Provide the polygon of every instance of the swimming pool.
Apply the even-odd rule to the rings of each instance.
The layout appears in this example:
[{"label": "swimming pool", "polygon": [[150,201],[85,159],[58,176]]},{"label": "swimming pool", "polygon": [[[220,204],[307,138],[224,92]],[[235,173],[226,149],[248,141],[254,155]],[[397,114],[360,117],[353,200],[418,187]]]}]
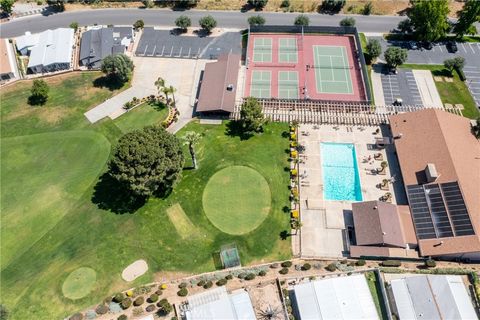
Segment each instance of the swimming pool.
[{"label": "swimming pool", "polygon": [[362,201],[362,195],[356,156],[355,148],[353,144],[345,143],[321,143],[321,152],[323,179],[324,188],[323,195],[325,200],[335,200],[358,201]]}]

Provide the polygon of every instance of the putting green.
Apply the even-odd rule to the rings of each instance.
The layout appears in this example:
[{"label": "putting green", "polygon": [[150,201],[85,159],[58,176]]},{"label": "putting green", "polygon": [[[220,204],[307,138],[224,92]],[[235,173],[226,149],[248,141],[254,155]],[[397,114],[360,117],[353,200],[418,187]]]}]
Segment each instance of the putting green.
[{"label": "putting green", "polygon": [[234,235],[241,235],[249,232],[257,228],[265,219],[270,211],[271,199],[271,194],[269,186],[267,182],[263,176],[255,170],[244,166],[231,166],[216,172],[209,180],[203,192],[203,207],[207,216],[214,226],[226,233]]},{"label": "putting green", "polygon": [[64,282],[62,288],[63,295],[67,298],[74,300],[82,298],[88,295],[92,289],[96,282],[96,270],[86,267],[81,267],[71,272]]}]

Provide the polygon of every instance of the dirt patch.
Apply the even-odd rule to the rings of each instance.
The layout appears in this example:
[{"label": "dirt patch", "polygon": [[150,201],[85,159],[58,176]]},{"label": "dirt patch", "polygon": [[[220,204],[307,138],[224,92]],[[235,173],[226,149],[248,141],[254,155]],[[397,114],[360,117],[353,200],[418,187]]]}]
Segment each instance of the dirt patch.
[{"label": "dirt patch", "polygon": [[45,109],[44,111],[39,113],[39,119],[49,124],[56,124],[60,122],[60,121],[68,116],[72,113],[70,110],[63,108],[48,108],[50,109]]}]

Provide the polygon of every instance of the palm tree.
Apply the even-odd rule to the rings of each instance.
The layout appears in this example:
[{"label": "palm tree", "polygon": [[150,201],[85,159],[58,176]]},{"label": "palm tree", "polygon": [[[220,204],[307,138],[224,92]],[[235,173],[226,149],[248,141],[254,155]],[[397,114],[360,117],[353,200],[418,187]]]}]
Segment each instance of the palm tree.
[{"label": "palm tree", "polygon": [[189,151],[191,156],[194,169],[197,169],[197,162],[194,147],[200,140],[202,136],[198,133],[193,131],[188,131],[182,138],[184,141],[184,145],[188,145]]},{"label": "palm tree", "polygon": [[165,80],[163,78],[159,77],[155,82],[156,83],[154,83],[157,88],[158,94],[160,94],[160,91],[161,93],[163,87],[165,87]]},{"label": "palm tree", "polygon": [[162,86],[164,87],[160,87],[162,88],[160,89],[163,94],[165,94],[166,99],[167,101],[167,105],[168,103],[168,95],[170,92],[169,88],[165,86]]},{"label": "palm tree", "polygon": [[297,219],[296,219],[292,222],[292,226],[295,230],[295,235],[297,235],[299,228],[300,230],[303,225],[302,222]]},{"label": "palm tree", "polygon": [[171,84],[168,88],[169,93],[171,93],[173,98],[173,105],[176,106],[176,102],[174,93],[176,92],[176,88],[174,88]]}]

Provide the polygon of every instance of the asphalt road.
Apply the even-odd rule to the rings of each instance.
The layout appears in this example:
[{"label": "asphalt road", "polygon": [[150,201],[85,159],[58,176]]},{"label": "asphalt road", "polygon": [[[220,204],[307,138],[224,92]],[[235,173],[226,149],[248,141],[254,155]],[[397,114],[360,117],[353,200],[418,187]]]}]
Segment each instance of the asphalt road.
[{"label": "asphalt road", "polygon": [[[67,27],[73,22],[77,22],[81,25],[105,24],[122,25],[130,25],[142,18],[147,26],[173,26],[176,18],[183,14],[191,17],[193,26],[198,26],[198,19],[208,14],[212,15],[217,21],[218,27],[229,28],[247,28],[247,17],[258,14],[253,11],[244,13],[236,11],[204,11],[198,10],[174,11],[167,9],[97,9],[93,10],[74,11],[52,14],[48,16],[39,15],[19,18],[0,25],[0,32],[2,39],[21,35],[28,31],[34,33],[58,27]],[[349,15],[356,19],[358,29],[362,32],[387,32],[395,28],[398,22],[406,18],[398,16],[373,16]],[[260,13],[266,18],[267,24],[276,25],[292,25],[295,18],[300,13]],[[331,15],[313,13],[309,14],[311,25],[337,26],[344,15]]]}]

